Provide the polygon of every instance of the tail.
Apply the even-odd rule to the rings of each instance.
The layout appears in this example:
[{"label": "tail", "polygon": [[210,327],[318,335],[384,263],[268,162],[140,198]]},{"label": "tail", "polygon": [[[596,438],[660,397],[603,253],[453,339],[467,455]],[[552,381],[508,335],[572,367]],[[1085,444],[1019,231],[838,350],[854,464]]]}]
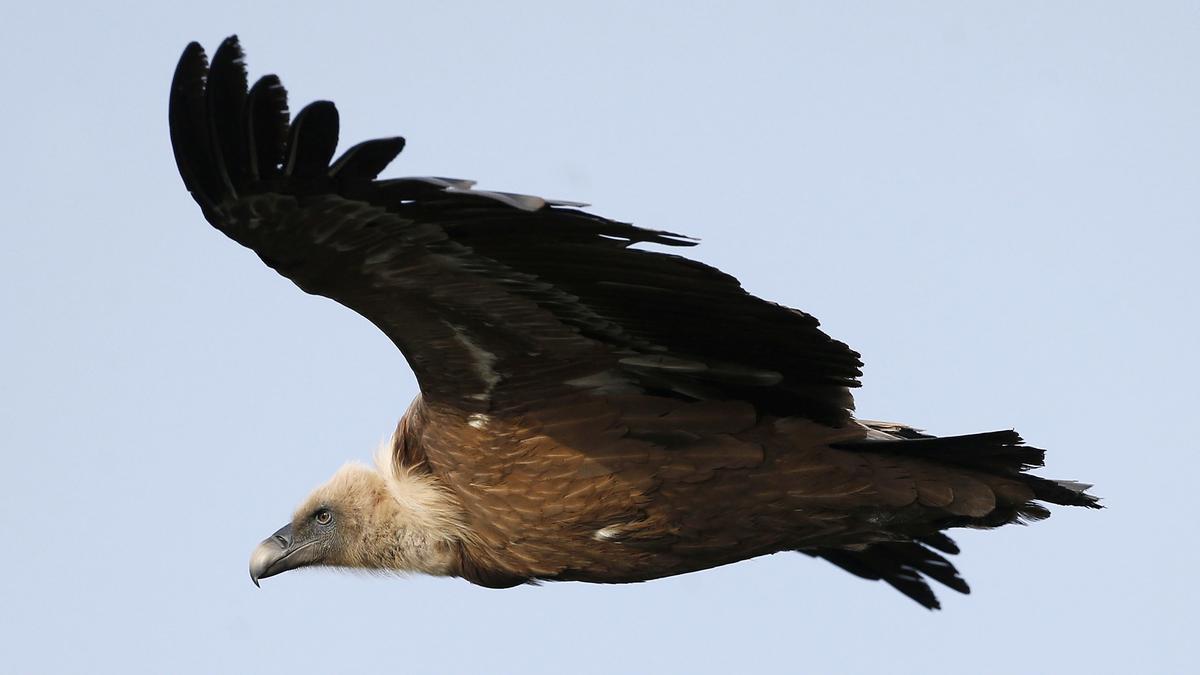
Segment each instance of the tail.
[{"label": "tail", "polygon": [[[1045,453],[1043,449],[1025,445],[1020,435],[1012,430],[997,431],[946,437],[931,436],[911,427],[886,423],[863,422],[868,426],[895,438],[886,440],[873,439],[835,444],[834,448],[880,454],[891,454],[924,459],[943,465],[958,467],[989,476],[1016,481],[1032,490],[1032,499],[1057,505],[1101,508],[1099,498],[1086,492],[1092,485],[1074,481],[1046,479],[1026,472],[1044,466]],[[1050,512],[1030,500],[1014,515],[1038,521],[1048,516]],[[988,526],[988,523],[963,523],[963,525]],[[996,526],[1013,521],[1004,520],[989,526]]]},{"label": "tail", "polygon": [[1042,503],[1098,509],[1102,508],[1097,497],[1086,492],[1092,485],[1071,481],[1046,479],[1027,472],[1044,465],[1045,450],[1025,445],[1019,434],[1011,430],[947,437],[930,436],[910,427],[888,423],[862,422],[873,430],[884,434],[886,438],[842,443],[832,446],[840,449],[917,458],[948,468],[963,469],[995,493],[995,507],[986,513],[967,515],[949,514],[896,535],[902,540],[870,544],[859,550],[837,548],[806,550],[806,554],[824,559],[860,577],[884,581],[925,607],[936,610],[941,607],[927,580],[933,580],[964,594],[969,593],[969,587],[952,564],[938,552],[954,555],[959,552],[957,545],[939,530],[954,527],[992,528],[1007,524],[1039,521],[1049,516],[1050,512]]}]

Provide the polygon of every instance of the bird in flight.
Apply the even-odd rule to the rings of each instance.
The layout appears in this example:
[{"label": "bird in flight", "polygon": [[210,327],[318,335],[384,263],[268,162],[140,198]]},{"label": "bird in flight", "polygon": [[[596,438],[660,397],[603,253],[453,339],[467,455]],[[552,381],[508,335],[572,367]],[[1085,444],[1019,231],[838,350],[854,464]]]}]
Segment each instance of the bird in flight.
[{"label": "bird in flight", "polygon": [[859,354],[821,331],[815,317],[747,294],[733,276],[682,256],[633,246],[690,247],[694,240],[591,215],[580,204],[474,189],[472,181],[438,177],[377,178],[405,145],[401,137],[366,140],[336,158],[339,115],[331,101],[314,101],[290,119],[285,88],[270,74],[249,86],[239,41],[231,36],[220,45],[210,63],[199,43],[186,46],[174,76],[169,103],[170,134],[180,175],[208,222],[305,291],[333,299],[365,317],[395,342],[416,375],[421,391],[371,465],[347,464],[302,502],[289,524],[261,542],[249,561],[253,582],[300,567],[322,566],[455,576],[494,589],[554,579],[624,584],[692,572],[777,552],[797,552],[828,561],[860,577],[884,581],[927,608],[939,607],[929,580],[966,594],[968,586],[944,555],[959,552],[945,529],[989,528],[1047,517],[1046,503],[1099,508],[1087,485],[1033,476],[1044,455],[1010,430],[937,438],[907,425],[855,419],[851,393],[861,375]]}]

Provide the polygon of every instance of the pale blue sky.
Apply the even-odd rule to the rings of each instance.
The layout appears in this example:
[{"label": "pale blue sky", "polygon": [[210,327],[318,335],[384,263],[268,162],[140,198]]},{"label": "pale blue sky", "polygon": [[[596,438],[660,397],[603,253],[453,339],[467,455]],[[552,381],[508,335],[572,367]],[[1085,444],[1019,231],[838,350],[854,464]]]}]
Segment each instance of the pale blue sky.
[{"label": "pale blue sky", "polygon": [[[1197,247],[1200,243],[1200,7],[1193,3],[953,2],[781,3],[377,3],[109,3],[6,6],[0,30],[1,362],[0,673],[432,673],[785,672],[1182,672],[1195,664],[1196,526]],[[180,50],[194,38],[211,50],[232,32],[241,34],[253,76],[278,71],[298,104],[329,97],[342,109],[344,144],[399,132],[410,144],[388,174],[464,176],[486,187],[588,201],[599,214],[702,237],[694,255],[738,275],[752,292],[809,311],[866,358],[859,413],[952,434],[1014,427],[1050,453],[1045,475],[1095,482],[1107,511],[1062,510],[1036,527],[960,533],[958,565],[976,593],[941,593],[946,610],[930,614],[886,586],[857,579],[823,563],[789,553],[678,578],[631,586],[553,585],[494,592],[456,580],[373,578],[318,571],[287,574],[254,589],[245,569],[251,547],[286,521],[295,503],[347,459],[367,459],[416,392],[401,355],[369,323],[330,301],[305,295],[206,224],[177,177],[166,130],[167,87]]]}]

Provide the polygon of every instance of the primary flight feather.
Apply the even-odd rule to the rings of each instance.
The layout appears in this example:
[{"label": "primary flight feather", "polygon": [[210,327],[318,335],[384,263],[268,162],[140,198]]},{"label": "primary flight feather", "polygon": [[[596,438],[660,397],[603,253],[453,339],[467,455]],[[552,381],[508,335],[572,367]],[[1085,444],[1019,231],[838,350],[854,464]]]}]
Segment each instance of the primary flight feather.
[{"label": "primary flight feather", "polygon": [[939,606],[927,579],[965,593],[968,586],[942,554],[958,551],[943,529],[990,527],[1048,516],[1043,503],[1097,507],[1084,485],[1030,475],[1044,455],[1009,431],[937,439],[904,425],[857,420],[851,414],[861,363],[856,352],[822,332],[813,316],[750,296],[729,274],[677,255],[630,247],[639,243],[690,247],[687,237],[616,222],[581,211],[578,204],[474,189],[471,181],[434,177],[378,179],[405,144],[400,137],[361,142],[334,160],[339,128],[338,110],[327,100],[310,104],[289,120],[286,91],[270,74],[249,87],[240,46],[233,36],[222,43],[210,62],[198,43],[186,47],[173,79],[168,113],[175,157],[184,182],[209,222],[307,292],[332,298],[370,320],[398,345],[422,389],[372,467],[348,464],[305,500],[290,522],[255,549],[249,566],[253,580],[312,565],[403,571],[462,577],[481,586],[504,587],[540,580],[634,582],[694,571],[781,551],[796,551],[827,560],[858,576],[887,582],[926,607]]}]

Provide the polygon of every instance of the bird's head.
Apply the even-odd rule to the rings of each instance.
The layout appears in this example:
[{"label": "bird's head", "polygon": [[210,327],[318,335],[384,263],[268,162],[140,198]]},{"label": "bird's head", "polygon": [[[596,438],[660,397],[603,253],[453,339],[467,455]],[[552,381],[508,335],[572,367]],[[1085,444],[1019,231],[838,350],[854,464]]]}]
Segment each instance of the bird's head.
[{"label": "bird's head", "polygon": [[250,575],[255,584],[261,579],[294,569],[312,566],[363,567],[362,556],[366,530],[372,529],[377,513],[390,500],[384,479],[374,469],[356,464],[348,464],[340,469],[327,483],[315,489],[295,512],[291,521],[262,542],[253,552],[250,562]]},{"label": "bird's head", "polygon": [[342,466],[329,481],[312,492],[295,512],[291,521],[258,545],[251,555],[249,569],[252,580],[258,586],[259,580],[298,568],[316,566],[443,575],[453,573],[454,549],[463,532],[460,508],[432,477],[381,463],[377,468],[354,463]]}]

